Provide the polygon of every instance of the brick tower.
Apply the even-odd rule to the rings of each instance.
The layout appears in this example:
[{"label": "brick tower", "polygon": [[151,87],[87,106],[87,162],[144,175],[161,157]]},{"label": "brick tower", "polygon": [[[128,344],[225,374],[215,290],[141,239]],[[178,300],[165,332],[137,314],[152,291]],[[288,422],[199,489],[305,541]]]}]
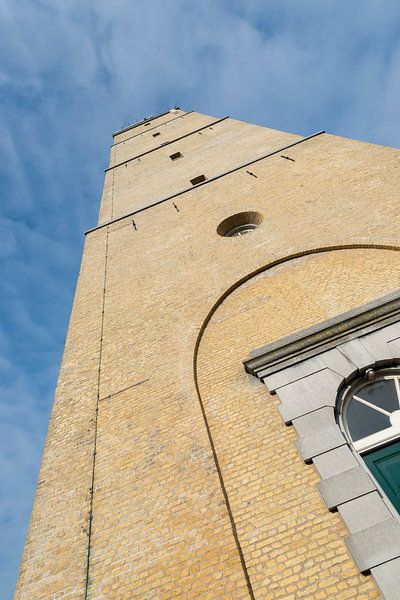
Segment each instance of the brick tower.
[{"label": "brick tower", "polygon": [[[185,599],[396,598],[400,543],[399,520],[396,503],[364,456],[371,435],[353,433],[353,418],[363,392],[393,382],[398,386],[397,365],[400,357],[399,300],[399,151],[322,133],[304,137],[237,121],[174,109],[114,133],[97,227],[88,231],[32,516],[16,592],[17,599]],[[390,448],[396,443],[396,416],[392,417]],[[382,418],[396,411],[377,407]]]}]

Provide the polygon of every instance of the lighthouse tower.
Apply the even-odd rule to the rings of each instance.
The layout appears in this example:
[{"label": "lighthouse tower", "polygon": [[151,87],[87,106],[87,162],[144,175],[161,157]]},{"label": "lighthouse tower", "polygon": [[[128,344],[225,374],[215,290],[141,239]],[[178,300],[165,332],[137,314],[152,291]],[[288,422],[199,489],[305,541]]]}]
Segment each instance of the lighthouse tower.
[{"label": "lighthouse tower", "polygon": [[242,122],[174,109],[114,133],[97,225],[88,231],[30,525],[16,591],[16,599],[129,599],[152,600],[201,599],[399,598],[400,548],[399,496],[400,466],[400,330],[399,151],[318,132],[305,137]]}]

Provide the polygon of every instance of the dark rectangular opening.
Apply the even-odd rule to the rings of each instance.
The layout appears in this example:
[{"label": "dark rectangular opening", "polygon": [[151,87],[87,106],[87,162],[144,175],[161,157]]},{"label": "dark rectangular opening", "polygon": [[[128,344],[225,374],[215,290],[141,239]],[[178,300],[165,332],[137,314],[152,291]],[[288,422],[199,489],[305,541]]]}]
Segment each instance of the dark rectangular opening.
[{"label": "dark rectangular opening", "polygon": [[206,179],[205,175],[200,175],[196,177],[190,180],[190,181],[192,185],[196,185],[202,182],[206,181],[207,177]]},{"label": "dark rectangular opening", "polygon": [[152,133],[153,137],[156,137],[160,135],[160,132],[157,132],[153,134]]},{"label": "dark rectangular opening", "polygon": [[170,159],[173,161],[178,159],[182,157],[182,156],[181,152],[176,152],[170,155]]}]

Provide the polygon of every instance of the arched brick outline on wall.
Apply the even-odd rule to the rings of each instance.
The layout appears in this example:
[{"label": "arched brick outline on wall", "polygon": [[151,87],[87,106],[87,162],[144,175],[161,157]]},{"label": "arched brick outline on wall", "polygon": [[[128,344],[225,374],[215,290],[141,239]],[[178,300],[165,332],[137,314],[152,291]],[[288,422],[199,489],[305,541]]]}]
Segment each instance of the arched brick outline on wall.
[{"label": "arched brick outline on wall", "polygon": [[361,573],[371,573],[384,597],[391,600],[400,598],[400,517],[380,490],[357,453],[353,451],[337,423],[335,413],[339,391],[352,379],[369,367],[400,365],[400,293],[395,293],[348,312],[304,331],[296,333],[253,352],[250,358],[244,362],[246,371],[265,383],[271,393],[277,394],[281,403],[280,411],[285,424],[294,426],[299,437],[296,443],[299,453],[305,462],[314,464],[321,478],[317,487],[329,510],[338,510],[350,533],[345,541]]}]

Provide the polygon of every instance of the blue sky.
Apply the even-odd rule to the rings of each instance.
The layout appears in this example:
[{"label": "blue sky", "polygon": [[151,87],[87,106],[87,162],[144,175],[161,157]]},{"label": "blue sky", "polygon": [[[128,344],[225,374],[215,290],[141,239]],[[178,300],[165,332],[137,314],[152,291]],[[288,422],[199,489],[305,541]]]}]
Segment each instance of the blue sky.
[{"label": "blue sky", "polygon": [[182,108],[220,116],[225,115],[305,135],[323,128],[332,133],[392,146],[400,146],[400,3],[396,0],[246,0],[113,0],[0,0],[0,259],[1,277],[0,310],[0,598],[11,598],[27,528],[84,238],[83,231],[95,225],[112,132],[145,116],[161,112],[178,103]]}]

